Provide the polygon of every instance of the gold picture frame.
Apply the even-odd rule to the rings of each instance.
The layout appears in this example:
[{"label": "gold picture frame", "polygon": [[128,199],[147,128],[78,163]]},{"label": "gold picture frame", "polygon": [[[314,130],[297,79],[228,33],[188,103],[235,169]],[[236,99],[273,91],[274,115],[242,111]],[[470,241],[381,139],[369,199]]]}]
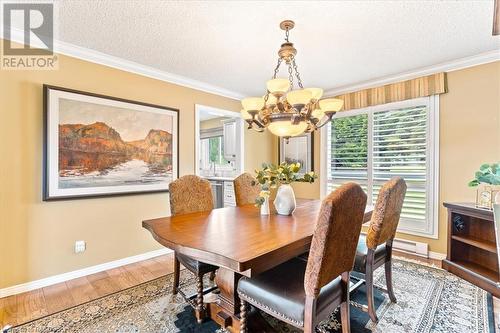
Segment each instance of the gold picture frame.
[{"label": "gold picture frame", "polygon": [[495,202],[495,197],[499,190],[491,186],[485,186],[477,189],[476,194],[476,202],[475,204],[477,208],[492,210]]}]

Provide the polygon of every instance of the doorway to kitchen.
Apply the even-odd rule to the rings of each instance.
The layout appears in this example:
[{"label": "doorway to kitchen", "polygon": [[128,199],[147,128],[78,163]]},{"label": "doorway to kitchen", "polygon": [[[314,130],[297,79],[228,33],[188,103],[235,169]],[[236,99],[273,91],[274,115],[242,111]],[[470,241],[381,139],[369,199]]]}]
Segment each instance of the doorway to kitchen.
[{"label": "doorway to kitchen", "polygon": [[211,183],[214,196],[214,202],[216,208],[235,205],[234,191],[232,183],[235,177],[242,173],[244,164],[243,157],[243,147],[244,143],[243,138],[244,123],[239,113],[235,112],[202,105],[195,105],[195,171],[198,176],[208,179]]}]

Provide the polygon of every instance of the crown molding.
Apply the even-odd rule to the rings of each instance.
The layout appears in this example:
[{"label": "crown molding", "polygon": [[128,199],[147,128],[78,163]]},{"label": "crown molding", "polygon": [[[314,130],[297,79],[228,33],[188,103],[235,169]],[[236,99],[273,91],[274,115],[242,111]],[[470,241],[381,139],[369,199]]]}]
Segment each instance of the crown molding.
[{"label": "crown molding", "polygon": [[[246,95],[220,87],[179,75],[159,70],[155,68],[97,51],[82,47],[55,39],[54,44],[55,52],[87,61],[126,71],[166,82],[209,93],[237,100],[243,99]],[[397,74],[325,90],[324,96],[329,97],[360,90],[381,86],[388,84],[412,79],[440,72],[449,72],[492,62],[500,61],[500,51],[496,50],[490,51],[467,57],[457,59]],[[23,30],[12,28],[11,40],[18,43],[23,43]]]},{"label": "crown molding", "polygon": [[448,72],[462,69],[479,65],[497,61],[500,61],[500,51],[494,50],[475,55],[445,62],[434,65],[413,70],[394,75],[387,76],[371,80],[366,81],[351,85],[347,85],[335,88],[325,91],[324,95],[330,97],[352,92],[370,88],[377,87],[392,83],[404,81],[441,72]]},{"label": "crown molding", "polygon": [[[173,84],[217,95],[236,100],[240,100],[245,97],[243,94],[220,87],[179,75],[167,72],[118,57],[65,42],[55,39],[54,42],[54,52],[98,64],[137,74]],[[23,31],[12,27],[11,34],[11,40],[17,43],[24,43]],[[34,46],[41,46],[34,43]]]}]

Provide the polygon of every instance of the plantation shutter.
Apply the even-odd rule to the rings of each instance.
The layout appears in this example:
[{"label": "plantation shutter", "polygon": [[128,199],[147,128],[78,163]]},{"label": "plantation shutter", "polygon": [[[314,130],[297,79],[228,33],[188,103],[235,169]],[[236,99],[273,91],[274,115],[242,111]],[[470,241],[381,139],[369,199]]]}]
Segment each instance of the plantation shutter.
[{"label": "plantation shutter", "polygon": [[328,127],[329,131],[328,136],[331,141],[330,148],[328,151],[327,161],[331,161],[328,169],[328,176],[327,191],[330,192],[334,190],[344,183],[351,181],[358,183],[366,192],[368,184],[368,114],[362,114],[348,117],[336,118],[332,119],[332,124]]},{"label": "plantation shutter", "polygon": [[400,176],[404,178],[408,186],[402,213],[402,218],[425,221],[427,198],[426,188],[427,182],[426,178],[427,172],[427,134],[428,122],[427,108],[425,105],[409,108],[389,111],[375,112],[373,116],[373,150],[372,154],[373,174],[373,202],[376,202],[379,190],[386,181],[395,176]]},{"label": "plantation shutter", "polygon": [[327,147],[325,151],[326,159],[327,182],[325,188],[328,194],[344,183],[352,181],[360,184],[367,194],[369,206],[375,204],[381,187],[391,178],[397,176],[403,177],[408,185],[398,230],[421,235],[435,235],[436,207],[437,198],[436,183],[436,168],[437,164],[436,147],[438,141],[434,98],[420,98],[414,100],[337,113],[326,128]]}]

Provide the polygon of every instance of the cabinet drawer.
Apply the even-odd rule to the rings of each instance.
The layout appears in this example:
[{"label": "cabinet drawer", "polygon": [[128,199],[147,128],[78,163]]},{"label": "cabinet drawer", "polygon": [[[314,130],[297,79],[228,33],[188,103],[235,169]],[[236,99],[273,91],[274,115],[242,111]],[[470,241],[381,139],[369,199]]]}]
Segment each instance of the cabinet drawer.
[{"label": "cabinet drawer", "polygon": [[233,182],[229,181],[224,181],[224,189],[228,191],[234,191],[234,189]]}]

